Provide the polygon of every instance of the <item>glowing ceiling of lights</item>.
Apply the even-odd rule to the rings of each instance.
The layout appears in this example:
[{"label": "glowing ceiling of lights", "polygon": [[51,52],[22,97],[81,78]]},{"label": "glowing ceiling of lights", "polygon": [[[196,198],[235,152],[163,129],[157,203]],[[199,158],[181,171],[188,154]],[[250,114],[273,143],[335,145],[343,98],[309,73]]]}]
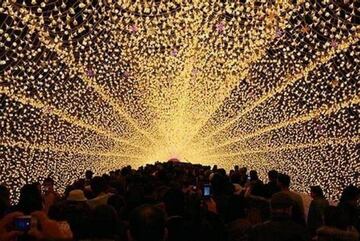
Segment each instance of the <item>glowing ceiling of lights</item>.
[{"label": "glowing ceiling of lights", "polygon": [[88,168],[101,172],[130,164],[134,166],[175,157],[192,162],[220,165],[229,168],[235,164],[244,165],[261,171],[262,175],[272,167],[289,173],[297,190],[305,192],[310,184],[320,184],[331,191],[334,199],[345,184],[360,183],[359,137],[360,47],[360,2],[349,0],[156,0],[3,0],[0,9],[0,90],[1,98],[0,181],[15,187],[51,173],[60,182],[67,183]]}]

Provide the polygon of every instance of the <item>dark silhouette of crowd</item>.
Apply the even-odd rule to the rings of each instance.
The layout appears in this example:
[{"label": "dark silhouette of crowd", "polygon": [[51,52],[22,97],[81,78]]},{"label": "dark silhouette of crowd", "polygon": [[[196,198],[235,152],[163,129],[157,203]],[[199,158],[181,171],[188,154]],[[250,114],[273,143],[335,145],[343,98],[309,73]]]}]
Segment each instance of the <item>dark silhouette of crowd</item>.
[{"label": "dark silhouette of crowd", "polygon": [[[21,189],[19,201],[11,206],[9,190],[4,185],[0,186],[0,241],[31,240],[135,241],[304,241],[308,240],[329,241],[352,241],[359,240],[360,225],[359,210],[360,189],[352,185],[345,187],[337,206],[330,205],[320,186],[309,186],[312,200],[309,209],[305,209],[303,197],[291,189],[291,181],[288,175],[272,170],[268,172],[268,179],[265,184],[258,176],[256,171],[236,166],[228,173],[220,168],[177,162],[167,162],[144,166],[135,170],[128,166],[100,176],[93,176],[92,171],[86,171],[85,176],[67,187],[63,195],[56,192],[54,180],[49,176],[40,183],[25,184]],[[31,224],[28,230],[20,230],[14,227],[14,221],[26,215],[31,215]],[[210,187],[210,196],[204,192],[204,186]]]}]

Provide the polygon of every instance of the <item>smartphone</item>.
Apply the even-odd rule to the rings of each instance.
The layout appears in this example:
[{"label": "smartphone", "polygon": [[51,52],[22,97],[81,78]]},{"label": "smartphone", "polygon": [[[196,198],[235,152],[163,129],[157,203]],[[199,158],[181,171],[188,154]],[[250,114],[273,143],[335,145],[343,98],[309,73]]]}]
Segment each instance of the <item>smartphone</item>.
[{"label": "smartphone", "polygon": [[206,198],[210,198],[211,196],[211,185],[209,184],[204,184],[203,191],[203,197]]},{"label": "smartphone", "polygon": [[26,232],[30,230],[32,222],[32,217],[30,216],[22,216],[17,218],[16,218],[14,222],[14,227],[16,231],[19,231]]}]

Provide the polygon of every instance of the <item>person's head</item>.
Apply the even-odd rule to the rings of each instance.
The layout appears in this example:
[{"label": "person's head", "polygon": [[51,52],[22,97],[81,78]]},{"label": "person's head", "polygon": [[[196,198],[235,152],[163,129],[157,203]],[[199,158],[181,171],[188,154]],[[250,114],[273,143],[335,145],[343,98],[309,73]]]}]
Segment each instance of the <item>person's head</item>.
[{"label": "person's head", "polygon": [[10,193],[8,189],[5,185],[0,185],[0,199],[5,203],[9,205],[10,205]]},{"label": "person's head", "polygon": [[133,211],[130,217],[130,222],[129,239],[133,241],[149,241],[147,240],[156,241],[161,241],[165,240],[166,236],[165,221],[165,216],[163,211],[159,208],[152,206],[148,205],[144,205],[137,208]]},{"label": "person's head", "polygon": [[103,177],[97,176],[95,176],[95,177],[91,179],[91,184],[90,182],[91,189],[95,196],[98,196],[100,193],[105,192],[106,188],[106,183]]},{"label": "person's head", "polygon": [[168,216],[181,215],[183,215],[185,202],[185,198],[183,193],[181,190],[177,189],[169,189],[165,194],[163,200],[165,205],[166,211]]},{"label": "person's head", "polygon": [[270,170],[268,173],[268,178],[270,182],[275,182],[276,184],[278,176],[278,172],[275,170]]},{"label": "person's head", "polygon": [[44,179],[43,184],[43,190],[46,192],[55,190],[54,189],[54,180],[52,178],[48,177]]},{"label": "person's head", "polygon": [[322,190],[320,186],[311,186],[310,189],[310,194],[313,199],[316,198],[324,198],[323,190]]},{"label": "person's head", "polygon": [[20,193],[19,204],[18,202],[19,211],[21,211],[26,215],[31,213],[35,211],[39,211],[42,210],[42,198],[41,193],[35,184],[26,184],[21,188]]},{"label": "person's head", "polygon": [[246,175],[247,173],[247,168],[245,167],[240,168],[239,170],[242,175]]},{"label": "person's head", "polygon": [[357,206],[357,203],[360,198],[360,190],[359,188],[352,185],[345,187],[343,191],[341,196],[340,201],[341,204],[345,204],[345,203],[352,206]]},{"label": "person's head", "polygon": [[250,180],[253,181],[257,181],[258,179],[258,175],[256,170],[251,170],[249,174],[250,174]]},{"label": "person's head", "polygon": [[113,195],[109,197],[107,204],[113,207],[116,211],[120,219],[121,217],[122,219],[122,215],[125,210],[126,205],[125,200],[121,195]]},{"label": "person's head", "polygon": [[234,166],[234,170],[235,172],[239,171],[239,166],[237,165]]},{"label": "person's head", "polygon": [[276,215],[280,215],[291,216],[292,212],[293,202],[289,194],[288,194],[284,192],[278,192],[280,193],[276,193],[272,196],[270,204],[271,208],[271,212],[273,216]]},{"label": "person's head", "polygon": [[94,238],[103,239],[107,239],[105,238],[111,239],[115,238],[118,233],[118,229],[120,224],[118,216],[116,211],[112,206],[108,205],[102,205],[97,207],[93,210],[92,217],[92,225],[91,231],[93,235]]},{"label": "person's head", "polygon": [[85,173],[85,177],[87,180],[91,180],[93,176],[93,172],[91,170],[87,170]]},{"label": "person's head", "polygon": [[280,173],[279,175],[278,173],[277,183],[280,189],[283,190],[289,189],[290,185],[290,177],[288,175]]},{"label": "person's head", "polygon": [[338,207],[332,206],[330,206],[326,208],[324,214],[324,224],[327,226],[333,227],[346,230],[348,223],[346,215],[342,209]]}]

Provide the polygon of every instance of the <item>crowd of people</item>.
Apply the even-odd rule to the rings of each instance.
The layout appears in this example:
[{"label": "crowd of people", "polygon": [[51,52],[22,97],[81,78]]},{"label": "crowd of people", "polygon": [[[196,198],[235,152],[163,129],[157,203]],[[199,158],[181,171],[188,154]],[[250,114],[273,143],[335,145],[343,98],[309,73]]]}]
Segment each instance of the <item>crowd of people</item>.
[{"label": "crowd of people", "polygon": [[[0,241],[31,240],[148,241],[296,241],[316,240],[321,241],[359,240],[360,224],[359,205],[360,189],[353,185],[344,188],[339,203],[335,206],[329,205],[320,186],[309,186],[312,199],[309,210],[305,209],[302,196],[291,189],[291,181],[288,175],[272,170],[268,172],[268,180],[260,180],[256,171],[236,166],[228,173],[222,168],[175,162],[167,162],[144,166],[135,170],[128,166],[97,177],[90,170],[80,179],[68,186],[63,194],[59,194],[54,188],[55,184],[52,178],[48,177],[40,183],[25,184],[21,189],[19,200],[16,205],[11,205],[9,191],[5,185],[0,186]],[[13,223],[24,216],[32,218],[28,230],[18,229]],[[205,186],[209,189],[209,193],[203,191]]]}]

